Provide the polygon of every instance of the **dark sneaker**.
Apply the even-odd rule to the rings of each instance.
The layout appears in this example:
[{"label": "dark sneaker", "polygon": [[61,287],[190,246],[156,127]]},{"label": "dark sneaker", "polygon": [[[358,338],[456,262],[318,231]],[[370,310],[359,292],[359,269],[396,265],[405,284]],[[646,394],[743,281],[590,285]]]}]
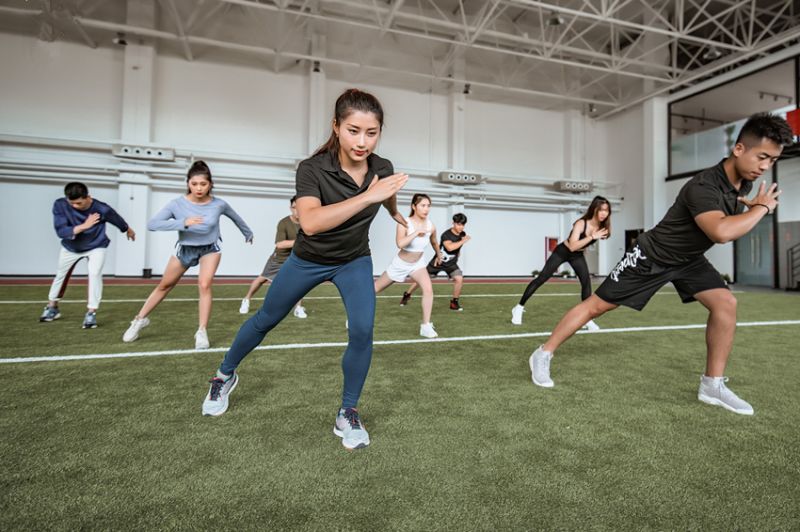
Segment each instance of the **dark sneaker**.
[{"label": "dark sneaker", "polygon": [[463,311],[463,307],[461,307],[461,306],[458,299],[454,298],[450,300],[450,309],[456,311]]},{"label": "dark sneaker", "polygon": [[54,307],[46,306],[44,310],[39,319],[40,322],[51,322],[61,317],[60,311],[59,311],[58,307]]},{"label": "dark sneaker", "polygon": [[226,381],[218,377],[213,377],[210,381],[210,386],[209,391],[202,405],[202,414],[208,416],[219,416],[225,413],[228,407],[229,396],[238,384],[238,374],[234,372],[234,374]]},{"label": "dark sneaker", "polygon": [[364,448],[370,444],[369,436],[362,424],[357,410],[353,408],[340,409],[336,418],[333,430],[334,434],[342,439],[342,443],[345,448],[349,450]]},{"label": "dark sneaker", "polygon": [[400,306],[406,306],[408,302],[409,302],[411,298],[411,294],[404,292],[401,299]]},{"label": "dark sneaker", "polygon": [[82,326],[83,329],[92,329],[97,328],[96,312],[90,311],[86,313]]}]

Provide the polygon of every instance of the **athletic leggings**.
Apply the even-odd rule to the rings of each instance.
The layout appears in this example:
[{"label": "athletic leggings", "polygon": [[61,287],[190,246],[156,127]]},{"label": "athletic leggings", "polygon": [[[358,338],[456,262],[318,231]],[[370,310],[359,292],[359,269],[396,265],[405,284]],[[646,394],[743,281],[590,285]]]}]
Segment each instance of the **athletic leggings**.
[{"label": "athletic leggings", "polygon": [[519,302],[520,305],[524,306],[528,300],[540,286],[544,284],[557,270],[562,263],[567,262],[571,265],[580,281],[581,285],[581,298],[584,300],[590,297],[592,292],[590,277],[587,264],[582,251],[578,252],[572,252],[561,242],[548,259],[539,275],[528,284]]},{"label": "athletic leggings", "polygon": [[238,366],[246,355],[261,343],[268,332],[275,327],[310,290],[326,281],[331,281],[338,288],[347,313],[349,341],[341,362],[344,379],[342,398],[342,408],[356,408],[371,363],[375,306],[375,298],[372,261],[370,256],[359,257],[347,263],[336,265],[324,265],[300,259],[293,252],[280,269],[269,288],[260,309],[242,325],[219,369],[223,374],[230,375]]}]

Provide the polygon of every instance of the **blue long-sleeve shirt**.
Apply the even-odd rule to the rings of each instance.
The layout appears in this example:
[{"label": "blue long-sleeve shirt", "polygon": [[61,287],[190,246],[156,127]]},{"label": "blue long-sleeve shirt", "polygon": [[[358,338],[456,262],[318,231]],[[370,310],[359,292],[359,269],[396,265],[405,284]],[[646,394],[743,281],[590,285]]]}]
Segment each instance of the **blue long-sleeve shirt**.
[{"label": "blue long-sleeve shirt", "polygon": [[[248,242],[254,237],[252,231],[242,218],[223,200],[216,197],[212,198],[211,202],[202,205],[193,203],[181,196],[172,200],[148,221],[148,230],[155,231],[170,231],[175,230],[179,232],[179,244],[184,245],[199,246],[213,244],[221,240],[219,221],[221,215],[225,215],[234,222]],[[204,222],[186,227],[184,223],[185,219],[193,216],[202,216]]]},{"label": "blue long-sleeve shirt", "polygon": [[[57,235],[61,240],[61,245],[66,249],[73,252],[85,252],[93,249],[109,247],[110,241],[106,234],[106,222],[110,223],[123,232],[127,231],[129,226],[121,216],[109,205],[92,197],[92,202],[88,209],[82,211],[72,207],[66,198],[59,198],[54,203],[52,208],[54,228]],[[98,223],[86,230],[77,234],[72,231],[74,227],[84,223],[88,217],[96,212],[101,216]]]}]

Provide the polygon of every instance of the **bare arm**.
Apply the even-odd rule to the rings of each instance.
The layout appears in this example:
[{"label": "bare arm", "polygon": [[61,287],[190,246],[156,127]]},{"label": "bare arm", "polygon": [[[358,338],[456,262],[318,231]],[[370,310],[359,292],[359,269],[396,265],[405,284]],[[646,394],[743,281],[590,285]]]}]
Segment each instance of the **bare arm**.
[{"label": "bare arm", "polygon": [[[571,251],[576,251],[591,243],[593,240],[605,238],[609,232],[605,229],[600,229],[594,233],[588,234],[583,238],[580,238],[580,234],[582,230],[586,231],[588,222],[585,220],[580,220],[575,223],[569,237],[564,243],[567,248]],[[583,221],[583,227],[578,222]]]},{"label": "bare arm", "polygon": [[443,245],[448,252],[451,252],[459,249],[472,238],[466,234],[460,241],[456,242],[449,240],[444,240]]},{"label": "bare arm", "polygon": [[283,241],[276,242],[275,247],[277,249],[289,249],[293,248],[295,240],[281,240]]},{"label": "bare arm", "polygon": [[407,224],[404,218],[397,208],[397,198],[396,193],[389,198],[383,201],[383,205],[389,213],[390,215],[396,222],[404,227],[407,227]]},{"label": "bare arm", "polygon": [[330,230],[340,225],[370,205],[376,203],[380,203],[392,196],[405,185],[408,175],[400,173],[379,180],[377,176],[374,177],[368,189],[363,193],[338,203],[322,206],[319,198],[312,196],[305,196],[298,198],[296,203],[300,219],[300,225],[306,235],[312,235]]},{"label": "bare arm", "polygon": [[726,243],[737,239],[748,233],[766,214],[773,212],[778,203],[777,198],[781,191],[777,190],[777,184],[773,183],[766,191],[766,183],[762,182],[759,188],[758,193],[752,200],[740,197],[739,201],[748,207],[748,211],[737,215],[727,215],[722,211],[717,210],[704,212],[695,216],[694,220],[703,232],[715,243]]},{"label": "bare arm", "polygon": [[439,266],[442,262],[442,254],[440,249],[438,245],[438,241],[436,228],[432,226],[432,230],[430,235],[430,239],[431,245],[435,253],[436,258],[434,264],[435,266]]}]

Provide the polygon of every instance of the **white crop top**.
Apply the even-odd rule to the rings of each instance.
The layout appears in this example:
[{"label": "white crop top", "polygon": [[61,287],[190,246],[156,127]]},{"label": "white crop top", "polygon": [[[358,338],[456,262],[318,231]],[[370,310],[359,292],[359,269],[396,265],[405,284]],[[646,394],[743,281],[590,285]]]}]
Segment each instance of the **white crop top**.
[{"label": "white crop top", "polygon": [[[427,244],[429,243],[432,230],[432,225],[429,219],[426,222],[426,231],[424,236],[417,236],[402,250],[404,251],[416,253],[423,252]],[[417,231],[411,219],[406,217],[407,227],[406,236],[411,235]]]}]

